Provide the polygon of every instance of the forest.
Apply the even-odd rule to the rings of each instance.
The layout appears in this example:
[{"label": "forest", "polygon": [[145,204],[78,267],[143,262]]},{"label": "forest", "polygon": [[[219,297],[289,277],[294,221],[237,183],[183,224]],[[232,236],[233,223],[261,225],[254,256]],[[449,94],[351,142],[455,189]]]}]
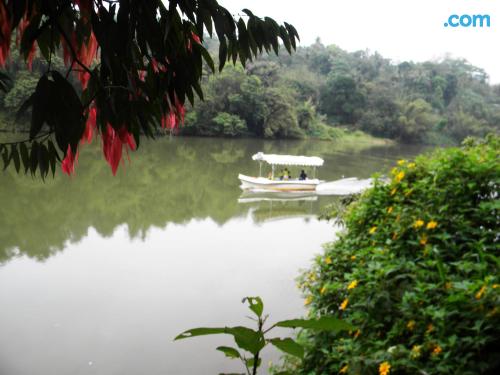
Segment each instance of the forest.
[{"label": "forest", "polygon": [[[408,62],[396,63],[375,52],[366,51],[348,52],[334,45],[324,46],[318,38],[314,45],[298,48],[295,54],[265,55],[243,66],[239,63],[227,65],[222,73],[204,75],[203,84],[204,99],[187,108],[185,123],[177,132],[181,135],[236,137],[256,137],[273,139],[313,137],[323,139],[332,139],[363,132],[376,137],[392,139],[400,142],[445,145],[457,144],[468,136],[483,136],[489,132],[497,133],[500,116],[500,85],[490,85],[488,73],[464,60],[448,58],[420,63]],[[14,54],[7,69],[12,81],[7,93],[0,93],[0,129],[9,129],[14,121],[16,111],[36,86],[38,74],[46,70],[44,62],[38,58],[33,61],[32,73]],[[217,55],[218,43],[208,38],[206,44],[213,58]],[[54,56],[51,67],[65,71],[61,57]],[[27,130],[27,119],[16,122],[16,130]]]}]

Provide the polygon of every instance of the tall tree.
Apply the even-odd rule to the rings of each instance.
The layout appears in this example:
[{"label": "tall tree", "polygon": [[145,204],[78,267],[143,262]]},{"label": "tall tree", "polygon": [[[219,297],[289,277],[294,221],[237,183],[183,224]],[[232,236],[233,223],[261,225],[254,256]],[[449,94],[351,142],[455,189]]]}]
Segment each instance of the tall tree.
[{"label": "tall tree", "polygon": [[[157,0],[143,1],[121,0],[0,0],[0,67],[5,67],[11,51],[11,40],[16,37],[16,46],[30,68],[37,50],[47,62],[47,68],[41,75],[31,96],[21,105],[20,113],[31,107],[31,125],[29,139],[16,142],[0,144],[0,150],[6,167],[12,162],[19,172],[21,164],[34,175],[38,169],[43,178],[51,169],[54,174],[57,160],[61,160],[64,173],[73,173],[81,139],[90,141],[96,132],[102,139],[104,156],[115,174],[124,148],[135,150],[142,135],[153,137],[159,128],[175,129],[184,119],[184,105],[187,100],[193,105],[196,95],[203,100],[203,94],[200,84],[205,63],[213,73],[215,65],[203,43],[205,35],[218,37],[219,43],[219,71],[228,60],[234,63],[239,59],[243,65],[264,51],[278,53],[281,43],[289,53],[296,48],[297,32],[293,26],[287,23],[280,25],[270,18],[259,18],[247,9],[242,10],[245,15],[236,18],[215,0]],[[64,74],[53,68],[52,61],[61,49],[67,69]],[[0,71],[0,89],[8,87],[8,76]],[[70,81],[70,74],[76,75],[82,87],[77,89]]]}]

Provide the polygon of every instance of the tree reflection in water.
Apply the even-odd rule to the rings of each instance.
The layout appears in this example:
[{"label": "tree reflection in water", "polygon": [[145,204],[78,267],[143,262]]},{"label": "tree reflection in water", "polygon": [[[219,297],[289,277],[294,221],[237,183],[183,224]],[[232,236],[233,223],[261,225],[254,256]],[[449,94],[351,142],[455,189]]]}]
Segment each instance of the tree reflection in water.
[{"label": "tree reflection in water", "polygon": [[386,169],[400,156],[412,157],[420,148],[394,145],[373,145],[316,141],[268,141],[249,139],[166,138],[149,145],[130,155],[131,163],[122,164],[116,177],[112,176],[107,165],[103,162],[96,143],[82,150],[76,176],[70,179],[58,172],[55,178],[45,181],[27,176],[18,176],[10,171],[0,174],[0,263],[4,263],[14,256],[23,254],[41,261],[64,249],[66,241],[77,242],[86,236],[91,226],[103,237],[111,236],[119,225],[126,224],[131,238],[145,238],[150,227],[164,227],[169,223],[183,224],[193,219],[210,218],[220,225],[235,217],[251,214],[254,221],[293,216],[309,217],[318,213],[321,206],[327,204],[331,199],[276,201],[262,200],[238,203],[241,194],[237,173],[258,174],[258,164],[251,161],[251,155],[257,152],[322,156],[326,164],[320,171],[321,179],[332,180],[346,176],[369,177],[373,172]]}]

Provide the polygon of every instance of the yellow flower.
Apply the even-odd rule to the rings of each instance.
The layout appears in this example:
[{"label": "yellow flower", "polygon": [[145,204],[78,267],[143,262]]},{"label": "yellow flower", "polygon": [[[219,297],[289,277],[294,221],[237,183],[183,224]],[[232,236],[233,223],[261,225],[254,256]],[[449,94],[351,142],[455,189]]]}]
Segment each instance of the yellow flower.
[{"label": "yellow flower", "polygon": [[397,188],[393,188],[390,193],[391,196],[395,195],[397,191]]},{"label": "yellow flower", "polygon": [[406,162],[406,160],[402,159],[400,160],[396,163],[400,166],[404,165]]},{"label": "yellow flower", "polygon": [[393,207],[391,206],[387,208],[387,213],[389,213],[389,214],[393,212]]},{"label": "yellow flower", "polygon": [[427,243],[428,239],[426,235],[423,235],[420,240],[420,245],[425,246]]},{"label": "yellow flower", "polygon": [[341,310],[345,310],[349,302],[349,300],[348,299],[344,299],[344,300],[341,304],[339,309]]},{"label": "yellow flower", "polygon": [[434,329],[434,327],[432,323],[431,323],[429,324],[428,324],[427,328],[426,333],[429,333],[433,331]]},{"label": "yellow flower", "polygon": [[343,366],[340,370],[339,373],[340,374],[346,374],[348,370],[348,365]]},{"label": "yellow flower", "polygon": [[325,263],[328,265],[330,265],[332,262],[332,260],[330,256],[327,256],[325,259]]},{"label": "yellow flower", "polygon": [[362,332],[358,329],[354,334],[354,338],[357,338],[361,333]]},{"label": "yellow flower", "polygon": [[379,375],[388,375],[390,373],[390,369],[391,367],[389,363],[388,362],[384,362],[380,364],[379,369]]},{"label": "yellow flower", "polygon": [[442,349],[438,344],[434,349],[432,353],[432,355],[437,356],[435,355],[439,355],[442,351]]},{"label": "yellow flower", "polygon": [[498,289],[496,288],[500,287],[500,284],[493,284],[492,287],[494,289]]},{"label": "yellow flower", "polygon": [[309,277],[308,275],[309,280],[314,281],[316,281],[317,277],[315,276],[317,275],[311,272],[310,274],[309,272]]},{"label": "yellow flower", "polygon": [[326,286],[323,286],[320,291],[320,294],[324,294],[325,293],[327,289]]},{"label": "yellow flower", "polygon": [[435,221],[431,220],[430,223],[429,221],[426,227],[428,229],[433,229],[437,227],[438,223]]},{"label": "yellow flower", "polygon": [[347,289],[350,290],[356,288],[358,284],[358,281],[357,280],[353,280],[348,286]]},{"label": "yellow flower", "polygon": [[304,304],[306,306],[312,303],[313,297],[311,296],[309,296],[305,299]]},{"label": "yellow flower", "polygon": [[413,163],[409,163],[408,166],[408,168],[413,169],[411,168],[415,168],[416,164],[412,162]]},{"label": "yellow flower", "polygon": [[483,285],[480,290],[476,293],[475,297],[477,300],[481,299],[484,294],[486,290],[486,287],[487,286]]},{"label": "yellow flower", "polygon": [[408,330],[412,331],[415,327],[416,323],[414,320],[410,320],[407,324],[406,326]]},{"label": "yellow flower", "polygon": [[414,345],[411,350],[411,357],[414,358],[419,358],[421,353],[421,345]]},{"label": "yellow flower", "polygon": [[413,227],[416,229],[420,228],[426,223],[423,220],[419,219],[414,222]]},{"label": "yellow flower", "polygon": [[354,255],[352,255],[350,259],[353,261],[356,260],[356,256]]},{"label": "yellow flower", "polygon": [[377,226],[374,226],[370,228],[369,232],[370,234],[374,234],[377,229]]},{"label": "yellow flower", "polygon": [[398,173],[398,169],[395,167],[391,169],[391,173],[392,175],[396,175]]},{"label": "yellow flower", "polygon": [[404,178],[405,174],[402,170],[401,172],[398,173],[395,178],[395,181],[398,183]]}]

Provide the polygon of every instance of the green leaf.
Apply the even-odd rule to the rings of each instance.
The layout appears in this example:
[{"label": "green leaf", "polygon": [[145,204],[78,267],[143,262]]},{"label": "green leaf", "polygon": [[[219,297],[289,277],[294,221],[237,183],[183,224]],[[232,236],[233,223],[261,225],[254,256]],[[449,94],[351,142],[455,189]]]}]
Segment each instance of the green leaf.
[{"label": "green leaf", "polygon": [[18,150],[16,144],[13,144],[11,150],[11,158],[13,159],[15,168],[17,173],[19,173],[20,167],[20,158]]},{"label": "green leaf", "polygon": [[[50,83],[47,76],[45,75],[40,78],[38,82],[34,93],[32,97],[32,103],[33,107],[30,131],[30,139],[33,139],[40,131],[46,119],[46,115],[48,110],[48,101],[50,97]],[[20,108],[24,107],[24,105]]]},{"label": "green leaf", "polygon": [[48,142],[48,149],[50,166],[52,173],[53,177],[55,176],[56,164],[56,160],[60,160],[60,158],[51,139]]},{"label": "green leaf", "polygon": [[32,175],[34,175],[36,171],[38,164],[38,151],[39,145],[35,140],[32,144],[30,156],[30,170]]},{"label": "green leaf", "polygon": [[28,171],[30,163],[29,152],[25,142],[22,142],[20,145],[20,151],[21,159],[23,163],[25,170],[25,174]]},{"label": "green leaf", "polygon": [[222,352],[227,356],[225,357],[234,358],[241,358],[241,356],[239,352],[235,349],[231,347],[224,346],[220,346],[215,349]]},{"label": "green leaf", "polygon": [[[250,358],[245,361],[248,368],[252,369],[254,365],[254,358]],[[261,363],[262,363],[262,359],[260,358],[258,358],[257,364],[257,368],[260,367]]]},{"label": "green leaf", "polygon": [[294,339],[288,338],[283,339],[279,338],[274,338],[269,340],[269,342],[277,348],[282,351],[286,353],[297,357],[302,359],[304,355],[304,348],[293,340]]},{"label": "green leaf", "polygon": [[246,300],[247,302],[248,300],[250,310],[251,310],[260,318],[262,315],[264,306],[261,298],[259,297],[245,297],[242,301],[244,304]]},{"label": "green leaf", "polygon": [[4,165],[4,169],[5,171],[10,163],[9,153],[8,152],[7,147],[2,147],[2,156]]},{"label": "green leaf", "polygon": [[217,334],[221,334],[228,333],[227,330],[230,329],[226,327],[224,328],[197,328],[188,330],[180,334],[174,338],[174,341],[182,339],[200,336]]},{"label": "green leaf", "polygon": [[215,68],[213,60],[208,51],[202,46],[198,46],[198,47],[200,50],[203,58],[213,73],[215,72]]},{"label": "green leaf", "polygon": [[38,152],[39,158],[39,166],[40,174],[43,180],[47,175],[49,170],[49,153],[45,145],[44,144],[40,144]]},{"label": "green leaf", "polygon": [[301,328],[317,330],[334,331],[353,330],[354,328],[352,325],[342,320],[329,316],[324,316],[318,319],[297,319],[281,321],[275,324],[279,327],[294,328]]},{"label": "green leaf", "polygon": [[227,44],[225,39],[223,39],[220,41],[219,50],[219,72],[221,72],[225,64],[227,57]]},{"label": "green leaf", "polygon": [[58,105],[51,113],[51,121],[55,127],[56,135],[56,140],[60,149],[65,153],[69,144],[71,148],[75,153],[85,128],[85,123],[83,113],[83,107],[79,97],[72,85],[57,71],[52,71],[51,74],[54,80],[53,90],[51,88],[52,101]]},{"label": "green leaf", "polygon": [[246,350],[255,355],[257,353],[263,348],[266,344],[263,334],[248,328],[239,326],[237,327],[231,328],[229,333],[233,335],[236,343],[239,348]]},{"label": "green leaf", "polygon": [[246,350],[255,355],[258,352],[266,345],[263,334],[246,327],[239,326],[237,327],[213,328],[197,328],[188,330],[175,337],[174,341],[176,340],[200,336],[218,334],[228,334],[233,336],[235,341],[239,348]]}]

